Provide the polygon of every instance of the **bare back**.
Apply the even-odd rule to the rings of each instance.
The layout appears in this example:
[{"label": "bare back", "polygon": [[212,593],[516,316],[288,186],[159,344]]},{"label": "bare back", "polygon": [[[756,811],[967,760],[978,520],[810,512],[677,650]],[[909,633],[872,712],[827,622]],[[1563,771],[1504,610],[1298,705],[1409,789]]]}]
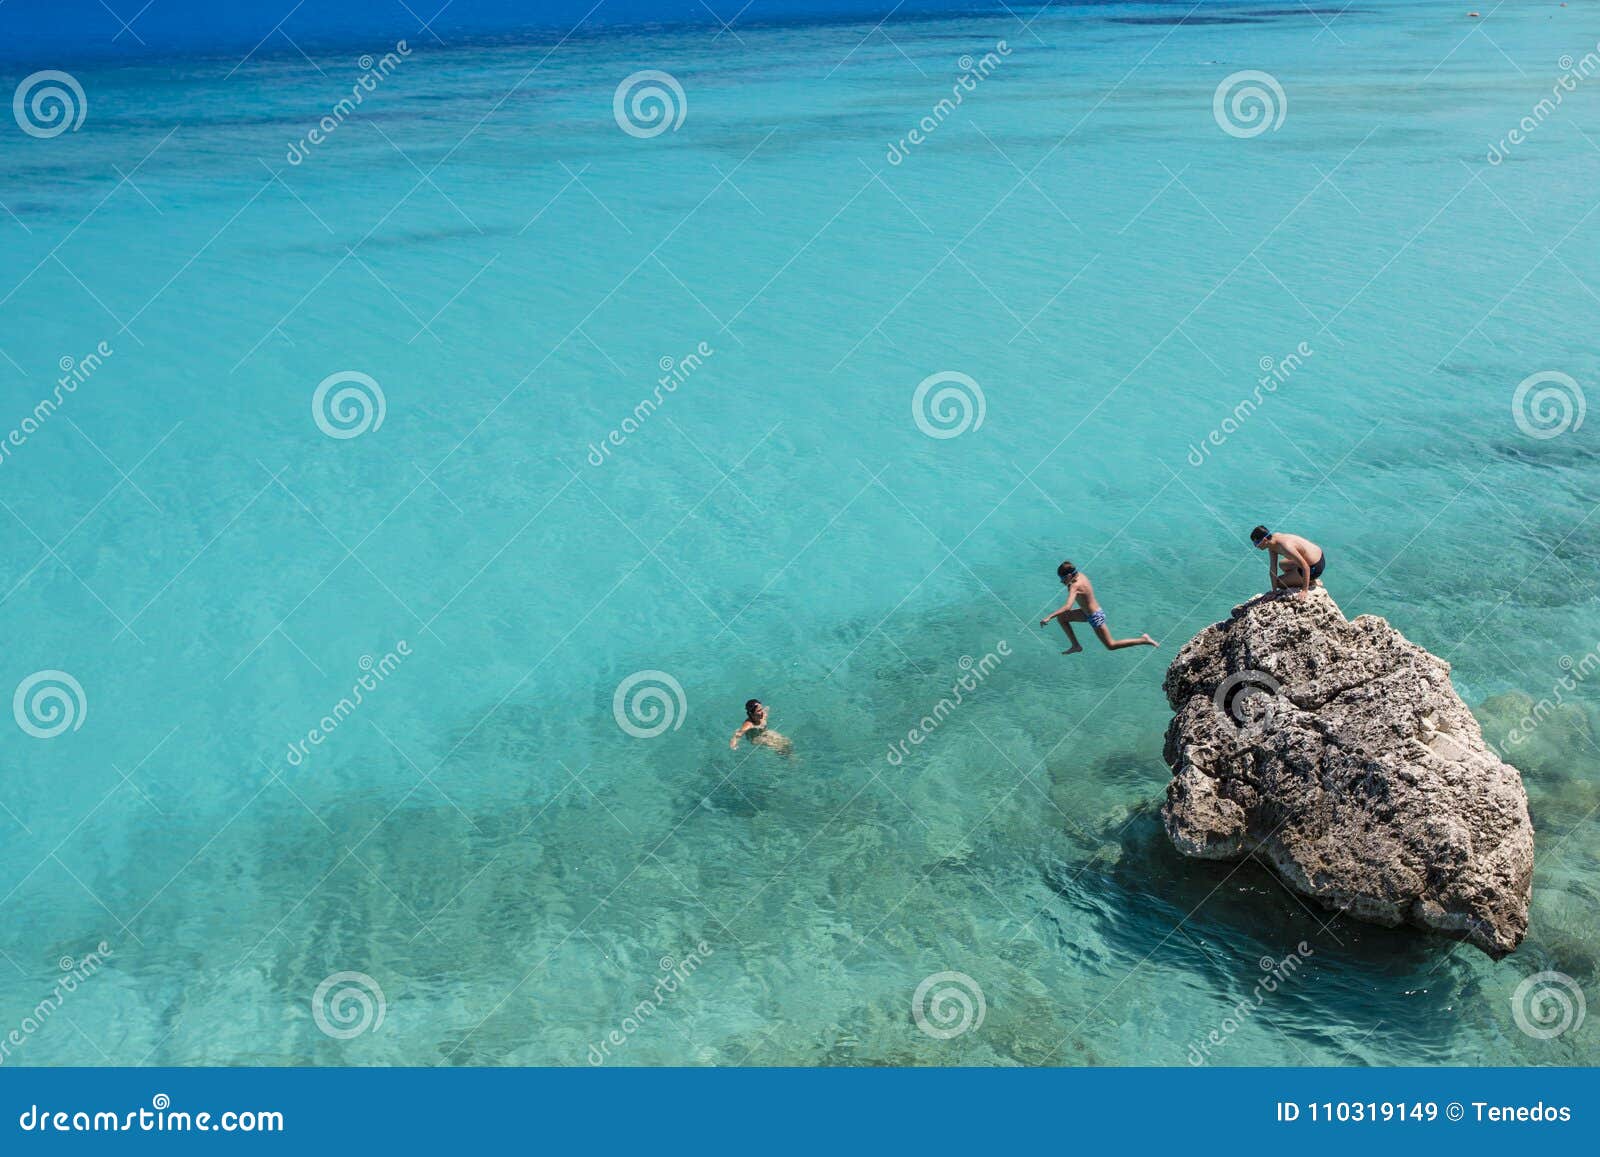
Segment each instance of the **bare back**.
[{"label": "bare back", "polygon": [[1093,612],[1102,609],[1096,598],[1093,586],[1089,579],[1080,572],[1069,587],[1069,591],[1076,599],[1079,606],[1088,611]]},{"label": "bare back", "polygon": [[1279,545],[1284,549],[1279,553],[1289,553],[1292,559],[1293,552],[1300,552],[1313,566],[1323,555],[1322,548],[1317,544],[1303,537],[1285,532],[1279,532],[1275,537]]}]

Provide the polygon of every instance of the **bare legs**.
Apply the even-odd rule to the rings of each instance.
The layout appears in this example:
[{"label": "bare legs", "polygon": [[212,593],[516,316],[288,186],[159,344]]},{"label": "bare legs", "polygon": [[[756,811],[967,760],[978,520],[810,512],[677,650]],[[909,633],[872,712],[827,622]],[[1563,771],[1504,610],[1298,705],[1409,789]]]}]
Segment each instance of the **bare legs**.
[{"label": "bare legs", "polygon": [[1105,647],[1109,650],[1114,650],[1143,645],[1154,646],[1159,646],[1158,642],[1146,633],[1137,638],[1113,639],[1105,626],[1096,627],[1096,633]]},{"label": "bare legs", "polygon": [[[1295,592],[1306,589],[1305,578],[1305,573],[1297,561],[1286,561],[1281,564],[1281,573],[1274,578],[1273,590]],[[1313,589],[1319,585],[1319,580],[1313,578],[1308,586]]]},{"label": "bare legs", "polygon": [[[1158,646],[1157,642],[1148,633],[1136,638],[1116,639],[1112,637],[1107,627],[1103,624],[1093,628],[1095,634],[1107,650],[1114,650],[1143,645]],[[1070,622],[1089,622],[1090,612],[1075,608],[1058,619],[1071,645],[1064,654],[1076,653],[1083,649],[1073,632]]]},{"label": "bare legs", "polygon": [[786,757],[791,756],[793,752],[792,742],[785,736],[767,728],[751,736],[750,742],[754,745],[764,746],[775,751],[778,755]]},{"label": "bare legs", "polygon": [[1087,616],[1083,611],[1075,609],[1058,618],[1059,623],[1065,633],[1070,645],[1069,649],[1062,654],[1070,654],[1079,652],[1083,650],[1073,631],[1069,620],[1083,622],[1087,621]]}]

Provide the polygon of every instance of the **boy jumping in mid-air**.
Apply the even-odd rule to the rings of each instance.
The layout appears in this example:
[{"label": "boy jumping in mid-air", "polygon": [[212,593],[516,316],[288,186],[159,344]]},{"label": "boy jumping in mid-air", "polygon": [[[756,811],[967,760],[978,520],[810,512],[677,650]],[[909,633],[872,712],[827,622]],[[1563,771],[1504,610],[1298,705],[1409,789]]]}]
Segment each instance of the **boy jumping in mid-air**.
[{"label": "boy jumping in mid-air", "polygon": [[[1141,645],[1158,646],[1158,642],[1147,633],[1137,638],[1114,639],[1106,625],[1106,615],[1097,600],[1090,580],[1069,561],[1064,561],[1058,569],[1058,578],[1069,589],[1066,604],[1039,622],[1041,627],[1045,626],[1053,619],[1059,622],[1071,645],[1063,654],[1071,654],[1083,650],[1072,629],[1071,622],[1087,622],[1106,648],[1112,650]],[[1074,603],[1082,604],[1074,609]]]}]

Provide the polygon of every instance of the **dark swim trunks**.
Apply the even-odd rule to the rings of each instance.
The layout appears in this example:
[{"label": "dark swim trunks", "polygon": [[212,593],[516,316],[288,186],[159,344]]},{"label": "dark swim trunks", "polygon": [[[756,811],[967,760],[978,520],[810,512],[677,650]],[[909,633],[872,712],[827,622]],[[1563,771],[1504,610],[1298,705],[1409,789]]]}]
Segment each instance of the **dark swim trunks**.
[{"label": "dark swim trunks", "polygon": [[1315,580],[1320,578],[1324,570],[1326,558],[1325,550],[1310,570],[1310,577]]}]

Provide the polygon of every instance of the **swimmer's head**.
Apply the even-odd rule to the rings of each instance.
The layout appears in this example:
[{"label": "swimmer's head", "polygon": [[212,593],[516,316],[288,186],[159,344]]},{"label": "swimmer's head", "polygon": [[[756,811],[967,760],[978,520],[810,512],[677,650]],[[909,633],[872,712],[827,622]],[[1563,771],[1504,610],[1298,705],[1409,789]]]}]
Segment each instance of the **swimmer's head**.
[{"label": "swimmer's head", "polygon": [[1077,569],[1072,562],[1069,560],[1062,562],[1058,568],[1058,576],[1063,584],[1069,584],[1077,577],[1078,573]]},{"label": "swimmer's head", "polygon": [[750,699],[745,705],[748,720],[754,721],[757,717],[759,713],[764,711],[763,703],[756,699]]},{"label": "swimmer's head", "polygon": [[1250,533],[1250,540],[1257,549],[1262,549],[1272,534],[1265,526],[1257,525]]}]

